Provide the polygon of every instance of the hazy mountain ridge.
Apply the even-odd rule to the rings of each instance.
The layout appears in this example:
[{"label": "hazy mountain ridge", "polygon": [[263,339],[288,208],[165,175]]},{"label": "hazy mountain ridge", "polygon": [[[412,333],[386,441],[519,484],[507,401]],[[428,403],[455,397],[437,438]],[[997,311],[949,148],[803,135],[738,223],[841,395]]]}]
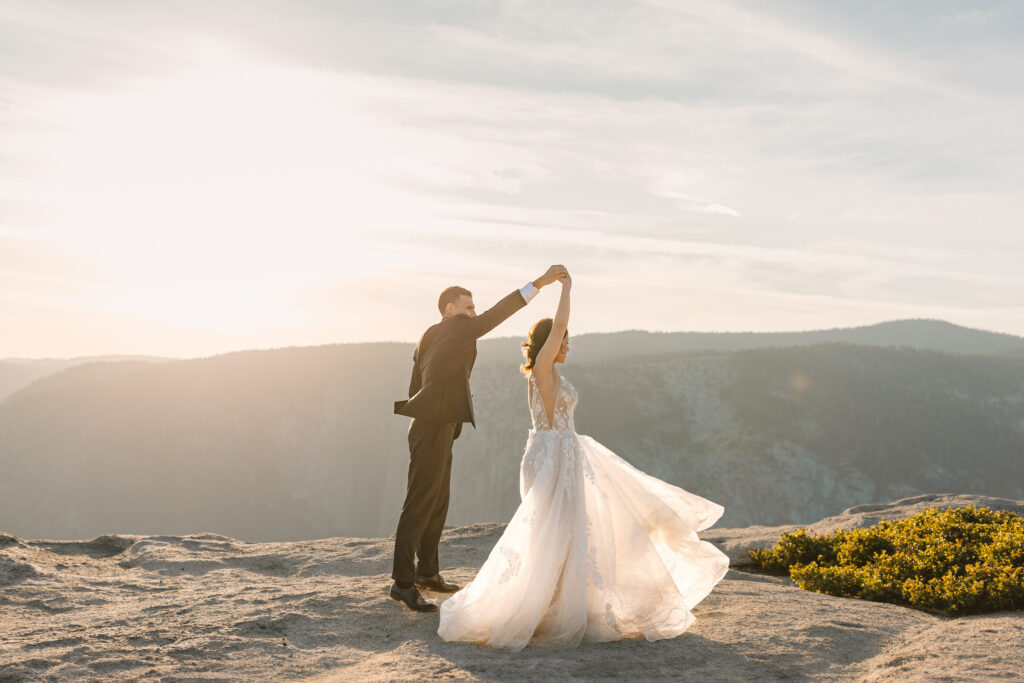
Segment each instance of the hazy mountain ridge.
[{"label": "hazy mountain ridge", "polygon": [[[790,332],[651,332],[636,330],[573,336],[574,358],[580,361],[591,361],[628,352],[629,355],[652,355],[690,351],[729,351],[811,345],[832,342],[874,346],[907,347],[963,354],[1024,357],[1024,337],[963,327],[945,321],[928,319],[893,320],[866,326]],[[517,347],[521,339],[503,338],[481,342],[481,354],[506,353],[508,348]]]},{"label": "hazy mountain ridge", "polygon": [[[899,346],[971,354],[1024,357],[1024,337],[963,327],[942,320],[910,319],[889,321],[867,326],[791,332],[651,332],[636,330],[606,333],[590,333],[573,337],[574,357],[580,361],[595,360],[627,351],[629,355],[652,355],[696,350],[721,351],[790,346],[800,346],[828,342],[841,342],[879,346]],[[86,363],[130,360],[171,361],[175,359],[161,357],[120,355],[83,357],[67,359],[0,359],[0,401],[37,380]],[[480,359],[497,361],[517,352],[521,338],[505,337],[480,341]],[[213,356],[218,357],[255,351],[239,351]],[[401,344],[396,342],[374,342],[373,344]]]},{"label": "hazy mountain ridge", "polygon": [[81,357],[66,359],[28,359],[16,358],[0,359],[0,401],[38,380],[83,364],[114,362],[130,360],[157,362],[172,360],[168,358],[145,356],[108,355],[104,356]]},{"label": "hazy mountain ridge", "polygon": [[[0,452],[6,475],[0,481],[0,515],[9,530],[22,536],[89,537],[116,528],[128,533],[185,533],[201,529],[252,540],[388,534],[392,531],[404,491],[407,463],[406,420],[390,415],[391,403],[407,390],[411,344],[336,345],[241,352],[208,358],[157,364],[128,362],[84,365],[39,381],[0,404]],[[1022,498],[1024,435],[1024,362],[1014,359],[832,344],[746,351],[632,355],[632,344],[603,355],[588,347],[590,335],[574,338],[565,374],[581,392],[576,425],[646,471],[726,505],[726,525],[799,523],[826,516],[853,505],[939,490]],[[518,370],[518,351],[505,340],[484,341],[473,380],[479,430],[468,428],[456,444],[451,524],[506,520],[518,503],[518,466],[529,425],[525,381]]]}]

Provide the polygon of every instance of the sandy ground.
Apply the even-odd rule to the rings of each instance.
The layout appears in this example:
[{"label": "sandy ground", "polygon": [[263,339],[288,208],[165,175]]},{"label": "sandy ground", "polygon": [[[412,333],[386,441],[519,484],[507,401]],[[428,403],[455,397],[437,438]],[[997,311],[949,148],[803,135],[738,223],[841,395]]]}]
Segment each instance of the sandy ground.
[{"label": "sandy ground", "polygon": [[[531,647],[517,654],[471,644],[444,643],[436,636],[437,614],[414,614],[387,597],[392,544],[389,539],[329,539],[284,543],[247,543],[210,533],[185,536],[104,536],[85,542],[31,541],[0,534],[0,681],[89,679],[192,680],[287,679],[340,680],[720,680],[1024,680],[1024,613],[1018,612],[950,619],[896,606],[833,597],[799,590],[787,579],[749,573],[739,564],[695,610],[698,622],[680,638],[656,642],[635,640],[565,649]],[[480,524],[446,530],[441,551],[446,578],[462,583],[470,580],[501,532],[502,525]],[[771,543],[779,529],[708,530],[704,535],[739,560],[748,548]],[[985,504],[985,498],[946,496],[905,500],[884,509],[889,518],[911,514],[924,504]],[[879,510],[852,509],[821,524],[861,526]],[[1007,507],[1024,510],[1024,502],[1003,501]]]}]

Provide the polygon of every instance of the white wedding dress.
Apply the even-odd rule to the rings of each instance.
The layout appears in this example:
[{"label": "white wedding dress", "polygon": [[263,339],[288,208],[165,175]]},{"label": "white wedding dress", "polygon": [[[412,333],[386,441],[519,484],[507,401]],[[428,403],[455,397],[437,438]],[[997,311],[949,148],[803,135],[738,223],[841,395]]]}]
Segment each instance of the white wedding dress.
[{"label": "white wedding dress", "polygon": [[533,376],[529,377],[533,426],[529,433],[520,471],[521,504],[473,581],[441,605],[438,634],[446,641],[473,641],[520,651],[529,643],[575,645],[582,641],[607,641],[643,636],[650,640],[677,637],[696,621],[691,611],[725,575],[729,558],[712,544],[699,540],[697,532],[713,525],[723,514],[724,507],[643,473],[588,436],[576,434],[572,415],[579,396],[569,382],[561,377],[554,408],[553,424],[549,425]]}]

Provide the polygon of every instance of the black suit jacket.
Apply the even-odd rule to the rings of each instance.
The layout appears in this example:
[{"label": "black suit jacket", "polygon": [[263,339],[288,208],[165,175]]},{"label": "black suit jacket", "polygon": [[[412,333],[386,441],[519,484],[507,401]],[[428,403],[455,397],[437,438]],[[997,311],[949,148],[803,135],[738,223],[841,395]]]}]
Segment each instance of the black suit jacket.
[{"label": "black suit jacket", "polygon": [[521,293],[517,290],[502,299],[491,308],[475,317],[462,314],[445,319],[427,329],[416,347],[408,400],[394,402],[394,413],[431,422],[457,423],[456,437],[461,430],[461,422],[475,423],[469,379],[477,355],[476,340],[526,305]]}]

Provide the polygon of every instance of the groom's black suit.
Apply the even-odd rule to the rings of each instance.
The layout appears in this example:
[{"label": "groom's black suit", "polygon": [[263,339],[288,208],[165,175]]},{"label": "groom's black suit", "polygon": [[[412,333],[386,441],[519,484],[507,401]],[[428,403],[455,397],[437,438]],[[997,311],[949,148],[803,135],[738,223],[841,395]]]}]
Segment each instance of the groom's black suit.
[{"label": "groom's black suit", "polygon": [[392,577],[396,581],[413,582],[416,574],[427,577],[438,574],[438,545],[448,510],[453,441],[460,435],[463,421],[475,425],[469,379],[477,354],[475,341],[527,304],[519,291],[514,291],[485,312],[475,317],[461,314],[446,318],[427,329],[416,347],[408,400],[395,402],[394,413],[413,417],[408,434],[410,457],[407,493],[396,532],[395,553]]}]

